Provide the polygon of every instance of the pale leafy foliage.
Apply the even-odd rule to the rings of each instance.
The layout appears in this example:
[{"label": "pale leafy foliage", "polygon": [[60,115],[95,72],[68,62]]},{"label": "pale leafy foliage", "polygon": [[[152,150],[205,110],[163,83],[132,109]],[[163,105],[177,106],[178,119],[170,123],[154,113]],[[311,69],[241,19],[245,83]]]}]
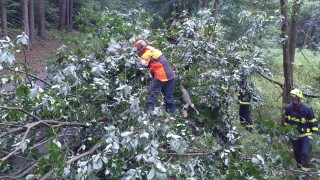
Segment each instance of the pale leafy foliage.
[{"label": "pale leafy foliage", "polygon": [[[186,179],[198,178],[202,179],[216,177],[224,178],[242,176],[262,177],[268,160],[257,154],[250,161],[258,166],[244,163],[245,167],[251,168],[251,173],[241,168],[238,161],[244,147],[239,145],[239,134],[233,124],[236,119],[229,111],[241,72],[249,76],[255,71],[266,72],[263,60],[259,55],[259,49],[249,44],[249,40],[263,25],[264,14],[254,17],[247,13],[241,15],[254,24],[251,30],[235,42],[224,41],[224,28],[218,24],[214,27],[212,23],[212,15],[209,10],[203,10],[193,17],[187,17],[174,23],[170,29],[154,30],[150,27],[151,20],[147,18],[146,13],[133,11],[123,14],[107,11],[101,14],[97,24],[108,24],[109,28],[97,26],[82,42],[70,52],[66,45],[58,49],[58,57],[48,69],[51,74],[50,85],[41,87],[33,83],[25,84],[19,80],[15,80],[12,91],[7,92],[0,97],[1,107],[8,107],[0,111],[3,123],[13,124],[18,123],[40,131],[29,132],[28,139],[23,146],[21,155],[26,156],[33,155],[32,161],[38,165],[31,174],[27,175],[26,179],[39,178],[53,171],[50,175],[55,178],[78,179],[156,179],[166,179],[173,177]],[[201,116],[190,120],[194,122],[196,119],[206,127],[197,133],[187,121],[178,116],[170,117],[161,104],[152,111],[148,112],[144,108],[148,84],[134,76],[137,57],[132,46],[133,42],[141,37],[154,45],[161,48],[174,67],[177,79],[183,79],[195,101],[196,106],[201,107]],[[8,57],[3,59],[0,70],[14,63],[14,58],[9,54],[13,48],[10,40],[2,41],[1,56]],[[14,136],[0,137],[2,148],[9,152],[14,144],[21,143],[24,133]],[[11,165],[6,161],[1,163],[2,172],[17,171],[17,165]],[[209,136],[212,132],[212,126],[215,131],[227,135],[220,137]],[[3,84],[18,77],[13,75],[2,79]],[[45,145],[43,151],[37,148],[41,137]],[[40,121],[44,122],[40,125],[30,126],[30,122]],[[18,42],[24,43],[26,37],[22,35]],[[175,43],[169,43],[165,37],[173,38]],[[183,105],[177,96],[177,108]],[[220,142],[215,138],[226,138]],[[270,172],[264,176],[270,178]],[[29,114],[15,109],[22,109]],[[49,119],[55,122],[44,121]],[[4,127],[8,130],[13,127]]]}]

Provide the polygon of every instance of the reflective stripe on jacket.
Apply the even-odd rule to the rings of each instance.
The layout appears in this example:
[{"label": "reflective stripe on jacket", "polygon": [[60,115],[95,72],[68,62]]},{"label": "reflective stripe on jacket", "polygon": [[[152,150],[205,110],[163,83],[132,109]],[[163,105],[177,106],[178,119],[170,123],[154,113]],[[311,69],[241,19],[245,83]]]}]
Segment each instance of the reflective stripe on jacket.
[{"label": "reflective stripe on jacket", "polygon": [[300,103],[299,107],[295,108],[292,103],[285,107],[285,124],[296,125],[297,125],[297,130],[300,134],[299,137],[309,136],[312,135],[312,132],[317,132],[318,130],[318,122],[313,112],[312,108],[302,103]]},{"label": "reflective stripe on jacket", "polygon": [[140,58],[141,65],[144,67],[146,67],[150,68],[150,72],[151,72],[154,78],[158,79],[163,82],[165,82],[169,80],[174,79],[174,74],[171,67],[170,66],[168,61],[161,51],[150,46],[147,46],[144,51],[141,57]]},{"label": "reflective stripe on jacket", "polygon": [[249,90],[240,89],[238,96],[238,101],[240,105],[250,105],[251,103],[251,97],[252,99],[251,95],[251,91]]}]

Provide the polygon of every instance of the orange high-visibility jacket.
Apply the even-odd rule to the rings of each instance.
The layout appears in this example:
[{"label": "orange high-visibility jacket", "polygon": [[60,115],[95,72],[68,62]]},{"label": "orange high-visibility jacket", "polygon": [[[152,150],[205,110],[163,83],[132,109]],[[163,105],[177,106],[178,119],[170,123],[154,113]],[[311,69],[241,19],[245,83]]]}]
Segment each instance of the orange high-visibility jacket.
[{"label": "orange high-visibility jacket", "polygon": [[151,74],[152,72],[153,77],[163,82],[170,81],[168,80],[174,79],[174,74],[172,69],[168,61],[161,51],[150,46],[147,46],[144,50],[140,58],[141,65],[150,69]]}]

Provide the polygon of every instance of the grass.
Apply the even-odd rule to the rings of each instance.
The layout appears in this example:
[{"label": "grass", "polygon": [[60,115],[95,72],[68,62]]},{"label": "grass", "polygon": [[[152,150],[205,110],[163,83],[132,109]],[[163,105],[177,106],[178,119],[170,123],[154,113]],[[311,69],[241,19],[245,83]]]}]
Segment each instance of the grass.
[{"label": "grass", "polygon": [[[295,58],[294,67],[294,88],[299,88],[304,94],[313,95],[319,95],[319,80],[320,74],[318,69],[319,67],[319,62],[318,58],[320,52],[315,52],[308,50],[297,50]],[[282,112],[282,89],[278,85],[274,84],[262,77],[258,75],[252,77],[253,82],[258,91],[257,93],[260,95],[263,101],[263,105],[255,108],[256,112],[253,112],[253,116],[260,118],[264,118],[275,121],[279,120],[279,116]],[[272,76],[268,76],[273,80],[283,84],[284,80],[283,74],[283,70],[282,51],[278,49],[270,50],[266,50],[265,57],[267,60],[267,65],[272,72]],[[304,101],[306,104],[314,106],[314,109],[320,109],[320,104],[318,103],[318,99],[309,99],[305,98]],[[318,112],[315,114],[320,114]]]},{"label": "grass", "polygon": [[[292,162],[285,167],[281,164],[287,164],[283,162],[275,166],[275,162],[269,162],[270,168],[281,171],[285,173],[290,173],[291,170],[295,170],[292,148],[290,143],[284,139],[284,134],[277,137],[272,137],[272,144],[280,146],[278,150],[271,148],[270,143],[270,135],[259,134],[256,128],[252,134],[248,132],[241,127],[239,122],[236,123],[238,131],[243,137],[240,142],[240,143],[244,148],[246,156],[253,157],[257,154],[259,154],[264,157],[266,161],[273,159],[282,152],[286,152],[282,160],[287,159]],[[282,106],[282,94],[283,90],[277,85],[272,83],[261,76],[256,74],[251,77],[258,94],[262,98],[263,104],[259,106],[254,106],[251,117],[256,125],[259,122],[268,121],[276,123],[281,121],[281,116],[283,113]],[[319,81],[320,77],[319,64],[319,58],[320,52],[315,52],[308,50],[297,50],[295,57],[294,70],[294,87],[300,89],[304,93],[310,95],[319,95],[320,91],[319,88],[320,84]],[[281,49],[270,49],[265,51],[266,63],[273,75],[267,77],[283,84],[284,80],[283,73],[283,68],[282,53]],[[311,162],[317,169],[318,167],[317,163],[319,160],[318,156],[319,152],[319,136],[316,136],[311,142],[313,145],[313,149],[311,157],[314,158]],[[303,102],[312,107],[316,116],[320,118],[320,102],[318,98],[304,98]],[[238,113],[238,106],[234,105],[232,108],[233,113]],[[291,174],[289,177],[296,178],[301,174]]]}]

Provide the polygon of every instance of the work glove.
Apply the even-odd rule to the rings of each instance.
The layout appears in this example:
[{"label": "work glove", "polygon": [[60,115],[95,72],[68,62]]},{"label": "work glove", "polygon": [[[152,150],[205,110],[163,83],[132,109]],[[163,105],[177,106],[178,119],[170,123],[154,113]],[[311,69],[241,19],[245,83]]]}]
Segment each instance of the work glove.
[{"label": "work glove", "polygon": [[139,69],[137,69],[135,73],[136,78],[137,77],[140,77],[142,75],[142,71]]}]

